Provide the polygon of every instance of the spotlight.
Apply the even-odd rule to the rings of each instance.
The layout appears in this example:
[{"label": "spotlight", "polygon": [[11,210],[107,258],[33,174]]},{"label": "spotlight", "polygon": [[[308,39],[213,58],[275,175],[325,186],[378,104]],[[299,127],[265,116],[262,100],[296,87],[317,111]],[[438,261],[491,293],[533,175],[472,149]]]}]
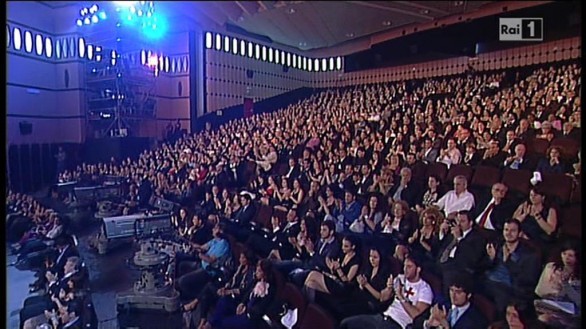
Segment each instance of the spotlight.
[{"label": "spotlight", "polygon": [[135,6],[133,5],[137,2],[135,1],[113,1],[114,4],[119,7],[126,7]]},{"label": "spotlight", "polygon": [[143,14],[142,10],[138,10],[137,14],[139,17],[143,15]]},{"label": "spotlight", "polygon": [[91,19],[92,23],[97,23],[99,21],[98,16],[94,15],[93,15]]},{"label": "spotlight", "polygon": [[91,22],[89,17],[86,17],[84,20],[84,24],[89,25],[90,23]]},{"label": "spotlight", "polygon": [[82,20],[81,19],[77,19],[76,22],[77,26],[82,26],[83,24]]},{"label": "spotlight", "polygon": [[90,9],[90,13],[94,13],[98,11],[98,7],[95,3]]},{"label": "spotlight", "polygon": [[105,20],[107,18],[106,13],[102,11],[102,13],[101,11],[98,15],[100,19]]},{"label": "spotlight", "polygon": [[80,15],[83,16],[85,15],[85,8],[80,10]]}]

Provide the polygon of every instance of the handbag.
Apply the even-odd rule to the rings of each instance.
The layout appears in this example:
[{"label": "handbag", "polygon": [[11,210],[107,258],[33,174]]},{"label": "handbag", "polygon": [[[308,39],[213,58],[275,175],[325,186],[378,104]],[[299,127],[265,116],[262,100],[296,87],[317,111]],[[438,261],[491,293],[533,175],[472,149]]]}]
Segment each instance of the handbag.
[{"label": "handbag", "polygon": [[350,225],[349,230],[355,233],[364,233],[365,227],[365,225],[363,221],[359,219],[357,219]]}]

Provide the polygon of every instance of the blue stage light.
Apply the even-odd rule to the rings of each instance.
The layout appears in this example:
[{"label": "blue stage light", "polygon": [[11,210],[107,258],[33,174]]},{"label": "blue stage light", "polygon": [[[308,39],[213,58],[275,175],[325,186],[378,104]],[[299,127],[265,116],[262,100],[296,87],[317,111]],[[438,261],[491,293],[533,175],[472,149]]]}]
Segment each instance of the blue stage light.
[{"label": "blue stage light", "polygon": [[93,15],[91,19],[92,23],[97,23],[99,21],[98,16],[94,15]]},{"label": "blue stage light", "polygon": [[95,3],[91,8],[90,6],[90,13],[94,13],[98,11],[98,7]]},{"label": "blue stage light", "polygon": [[84,24],[89,25],[91,22],[89,17],[86,17],[84,20]]},{"label": "blue stage light", "polygon": [[83,23],[81,19],[77,19],[76,23],[78,27],[79,26],[82,26],[83,24]]},{"label": "blue stage light", "polygon": [[106,13],[102,11],[102,13],[101,11],[98,15],[101,20],[105,20],[107,18]]}]

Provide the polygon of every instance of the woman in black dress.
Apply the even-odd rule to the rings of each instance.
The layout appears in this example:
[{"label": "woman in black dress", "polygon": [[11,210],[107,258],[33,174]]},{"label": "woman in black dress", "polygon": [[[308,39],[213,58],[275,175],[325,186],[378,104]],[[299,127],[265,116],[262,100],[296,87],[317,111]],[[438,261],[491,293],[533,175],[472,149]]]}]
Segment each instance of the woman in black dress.
[{"label": "woman in black dress", "polygon": [[540,247],[544,251],[555,242],[558,224],[557,212],[555,208],[550,206],[545,203],[546,199],[544,192],[540,187],[536,186],[531,189],[529,195],[529,200],[522,203],[513,214],[513,218],[518,219],[521,223],[521,236]]},{"label": "woman in black dress", "polygon": [[315,270],[310,272],[304,284],[304,290],[309,300],[313,301],[316,291],[335,296],[342,296],[347,295],[356,284],[356,277],[358,273],[360,264],[357,247],[357,238],[353,236],[345,236],[342,242],[342,256],[338,259],[326,258],[326,264],[329,270],[324,272]]},{"label": "woman in black dress", "polygon": [[337,298],[330,303],[327,308],[339,319],[361,314],[375,313],[379,311],[383,308],[390,297],[390,294],[385,301],[382,297],[381,292],[386,286],[387,279],[391,273],[389,264],[387,258],[383,258],[379,249],[375,247],[371,247],[369,251],[369,258],[360,271],[356,278],[357,284],[347,297],[341,300]]}]

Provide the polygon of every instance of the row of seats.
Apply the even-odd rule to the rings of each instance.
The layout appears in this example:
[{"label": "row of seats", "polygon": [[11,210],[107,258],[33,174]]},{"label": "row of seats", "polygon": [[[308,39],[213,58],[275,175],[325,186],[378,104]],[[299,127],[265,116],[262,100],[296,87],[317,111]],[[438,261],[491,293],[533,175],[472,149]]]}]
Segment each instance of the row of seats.
[{"label": "row of seats", "polygon": [[527,146],[528,152],[531,152],[537,155],[545,156],[547,151],[549,147],[555,146],[560,148],[561,152],[561,158],[570,161],[572,161],[576,159],[580,150],[580,146],[579,142],[574,139],[569,138],[565,137],[556,137],[551,142],[545,139],[539,138],[532,138],[527,141]]},{"label": "row of seats", "polygon": [[348,85],[373,83],[418,78],[437,77],[461,74],[467,71],[469,63],[477,70],[484,71],[526,66],[537,64],[577,59],[581,57],[581,41],[579,37],[571,38],[542,43],[480,54],[473,58],[463,56],[449,59],[412,64],[388,68],[384,68],[346,74],[342,81],[346,81]]}]

